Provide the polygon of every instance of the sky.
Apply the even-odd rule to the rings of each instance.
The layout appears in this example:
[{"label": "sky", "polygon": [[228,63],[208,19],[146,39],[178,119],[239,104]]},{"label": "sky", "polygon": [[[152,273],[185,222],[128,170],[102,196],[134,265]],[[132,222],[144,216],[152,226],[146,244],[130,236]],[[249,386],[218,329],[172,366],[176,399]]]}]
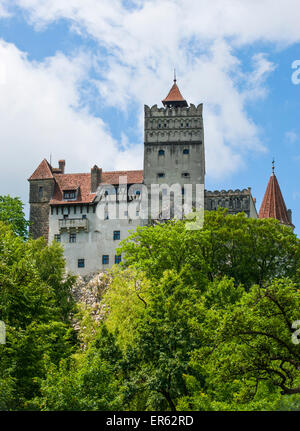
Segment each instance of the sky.
[{"label": "sky", "polygon": [[272,169],[272,160],[275,159],[276,173],[287,207],[292,209],[296,233],[300,234],[300,189],[299,185],[300,155],[300,0],[213,0],[80,0],[0,0],[0,195],[19,196],[24,202],[28,213],[28,178],[43,159],[47,158],[55,168],[59,159],[66,159],[66,172],[88,172],[96,164],[104,170],[143,169],[143,120],[144,105],[160,105],[173,83],[173,71],[176,67],[177,85],[189,103],[203,104],[206,162],[206,190],[221,190],[251,188],[259,209]]}]

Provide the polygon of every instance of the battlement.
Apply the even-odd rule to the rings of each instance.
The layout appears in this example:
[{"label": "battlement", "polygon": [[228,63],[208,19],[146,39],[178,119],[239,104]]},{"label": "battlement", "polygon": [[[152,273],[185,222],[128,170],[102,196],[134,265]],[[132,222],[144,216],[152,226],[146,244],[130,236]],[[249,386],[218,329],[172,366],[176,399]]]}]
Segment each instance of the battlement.
[{"label": "battlement", "polygon": [[228,190],[229,191],[224,190],[218,191],[220,190],[211,191],[205,190],[205,195],[208,197],[216,197],[221,196],[228,197],[239,196],[243,195],[247,196],[251,195],[251,188],[249,187],[248,189],[244,189]]},{"label": "battlement", "polygon": [[166,107],[158,108],[157,103],[150,108],[148,105],[144,105],[145,118],[146,117],[177,117],[198,116],[196,117],[202,116],[203,108],[203,104],[200,104],[196,107],[193,103],[188,107]]}]

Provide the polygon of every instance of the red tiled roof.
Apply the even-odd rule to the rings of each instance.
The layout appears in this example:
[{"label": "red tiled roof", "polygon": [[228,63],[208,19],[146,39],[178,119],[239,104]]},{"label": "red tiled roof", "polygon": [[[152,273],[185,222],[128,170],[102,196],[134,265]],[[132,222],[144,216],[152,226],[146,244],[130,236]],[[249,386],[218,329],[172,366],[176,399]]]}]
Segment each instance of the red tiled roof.
[{"label": "red tiled roof", "polygon": [[89,203],[93,202],[94,198],[96,197],[96,193],[90,193],[91,185],[90,173],[83,173],[79,174],[54,174],[56,183],[53,197],[49,204],[65,204],[69,201],[63,201],[63,190],[75,190],[79,188],[79,192],[76,201],[73,200],[69,203]]},{"label": "red tiled roof", "polygon": [[286,206],[281,192],[280,187],[275,174],[272,174],[269,180],[267,187],[260,209],[259,214],[259,218],[273,218],[279,220],[283,224],[292,226],[292,225],[289,219]]},{"label": "red tiled roof", "polygon": [[168,102],[176,102],[180,101],[184,102],[185,100],[181,94],[181,93],[176,83],[176,81],[174,81],[174,83],[166,98],[162,101],[163,103]]},{"label": "red tiled roof", "polygon": [[[80,203],[92,203],[96,196],[96,193],[90,193],[91,187],[91,173],[84,173],[82,174],[53,174],[56,181],[55,189],[53,198],[50,202],[51,205],[56,205]],[[112,184],[116,185],[119,184],[119,176],[127,176],[127,183],[130,184],[143,183],[143,170],[137,170],[135,171],[122,171],[102,172],[102,184]],[[66,190],[76,189],[79,188],[78,200],[66,201],[63,200],[63,191]]]},{"label": "red tiled roof", "polygon": [[29,181],[32,180],[36,180],[51,179],[53,178],[52,169],[50,165],[46,159],[44,159],[40,164],[38,167],[34,172],[29,179]]},{"label": "red tiled roof", "polygon": [[118,171],[106,172],[102,172],[102,183],[113,184],[119,184],[119,177],[122,176],[127,176],[127,183],[130,184],[139,184],[143,182],[143,170],[134,170],[132,171]]}]

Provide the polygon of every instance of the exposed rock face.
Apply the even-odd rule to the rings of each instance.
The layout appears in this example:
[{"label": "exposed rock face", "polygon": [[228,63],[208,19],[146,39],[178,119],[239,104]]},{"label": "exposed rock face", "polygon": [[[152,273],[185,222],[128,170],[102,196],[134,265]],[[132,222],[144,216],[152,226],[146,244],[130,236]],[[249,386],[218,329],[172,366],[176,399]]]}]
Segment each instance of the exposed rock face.
[{"label": "exposed rock face", "polygon": [[[93,319],[98,322],[102,320],[104,316],[106,309],[105,305],[101,301],[104,293],[109,286],[111,281],[111,277],[108,273],[104,272],[94,274],[87,276],[78,276],[77,281],[72,290],[73,296],[76,302],[83,304],[89,308]],[[78,331],[79,327],[78,322],[75,322],[74,328]]]}]

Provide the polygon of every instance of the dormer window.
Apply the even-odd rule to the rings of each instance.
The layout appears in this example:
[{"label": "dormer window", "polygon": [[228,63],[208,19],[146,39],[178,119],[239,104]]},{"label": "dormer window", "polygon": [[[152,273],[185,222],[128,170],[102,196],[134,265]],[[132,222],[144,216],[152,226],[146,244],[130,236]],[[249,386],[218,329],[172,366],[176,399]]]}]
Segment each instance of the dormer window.
[{"label": "dormer window", "polygon": [[76,190],[64,190],[63,193],[63,199],[66,200],[72,200],[76,199]]}]

